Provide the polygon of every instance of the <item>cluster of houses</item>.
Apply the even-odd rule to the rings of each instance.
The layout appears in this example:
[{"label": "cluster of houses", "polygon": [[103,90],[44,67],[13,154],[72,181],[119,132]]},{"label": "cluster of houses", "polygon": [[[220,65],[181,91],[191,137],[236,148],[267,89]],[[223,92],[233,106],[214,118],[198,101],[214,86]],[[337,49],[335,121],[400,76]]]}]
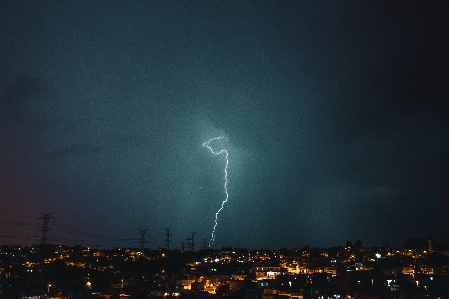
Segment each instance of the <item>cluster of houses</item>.
[{"label": "cluster of houses", "polygon": [[62,298],[204,298],[225,297],[229,298],[262,299],[355,298],[359,299],[392,298],[449,298],[449,247],[445,244],[434,244],[432,240],[410,239],[405,242],[404,248],[393,248],[386,243],[381,247],[362,247],[360,241],[343,246],[323,249],[306,246],[299,249],[255,250],[240,248],[205,249],[198,251],[171,250],[162,248],[155,250],[131,248],[99,249],[53,245],[25,247],[15,246],[0,246],[0,298],[25,298],[29,299]]}]

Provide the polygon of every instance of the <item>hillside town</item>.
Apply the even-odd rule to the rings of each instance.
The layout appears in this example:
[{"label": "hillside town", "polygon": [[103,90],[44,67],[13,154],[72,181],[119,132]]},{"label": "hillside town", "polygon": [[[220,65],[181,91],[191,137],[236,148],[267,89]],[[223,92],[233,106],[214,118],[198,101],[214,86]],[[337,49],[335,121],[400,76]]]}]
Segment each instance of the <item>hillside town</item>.
[{"label": "hillside town", "polygon": [[129,299],[152,298],[217,298],[272,299],[347,298],[364,299],[449,298],[449,244],[434,243],[431,239],[414,238],[405,241],[403,248],[394,248],[388,244],[377,247],[363,247],[361,241],[346,242],[345,246],[326,248],[312,248],[307,245],[301,248],[271,250],[263,249],[253,250],[242,248],[203,249],[198,251],[185,251],[162,248],[155,250],[144,248],[123,248],[105,249],[45,244],[25,247],[8,245],[0,246],[0,298],[11,299],[56,299],[125,298]]}]

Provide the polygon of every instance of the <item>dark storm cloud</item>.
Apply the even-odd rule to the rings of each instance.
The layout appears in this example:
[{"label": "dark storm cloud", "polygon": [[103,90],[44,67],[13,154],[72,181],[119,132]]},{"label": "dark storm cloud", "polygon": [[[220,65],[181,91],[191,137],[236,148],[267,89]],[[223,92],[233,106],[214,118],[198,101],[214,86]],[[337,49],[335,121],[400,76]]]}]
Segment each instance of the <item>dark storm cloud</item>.
[{"label": "dark storm cloud", "polygon": [[101,146],[97,146],[93,144],[74,144],[58,149],[43,156],[44,159],[49,159],[69,157],[84,156],[92,156],[97,155],[118,147],[132,147],[144,145],[150,146],[153,140],[153,139],[144,137],[132,136],[125,136],[121,137],[108,140],[108,145]]},{"label": "dark storm cloud", "polygon": [[100,153],[101,149],[89,146],[84,146],[80,145],[76,144],[78,145],[73,145],[60,149],[45,156],[46,159],[61,158],[69,156],[76,156],[80,155],[85,156],[92,155],[96,155]]},{"label": "dark storm cloud", "polygon": [[18,78],[11,82],[2,90],[2,94],[1,98],[2,106],[9,111],[14,111],[19,110],[25,104],[28,97],[34,92],[39,89],[37,84],[36,79],[28,75],[21,74]]},{"label": "dark storm cloud", "polygon": [[33,111],[33,107],[40,104],[36,102],[41,100],[46,91],[45,85],[43,81],[36,77],[23,73],[13,80],[7,83],[5,87],[2,88],[0,96],[0,106],[3,117],[9,117],[11,121],[16,122],[20,125],[27,124],[27,121],[37,120],[38,114]]},{"label": "dark storm cloud", "polygon": [[443,4],[330,2],[227,2],[187,1],[137,3],[113,2],[32,4],[2,3],[1,80],[1,181],[4,211],[26,211],[31,217],[39,211],[54,211],[57,218],[72,223],[82,223],[106,235],[108,226],[123,239],[147,226],[156,235],[171,226],[179,242],[194,230],[200,238],[209,238],[217,210],[223,199],[224,159],[212,154],[201,145],[212,137],[225,136],[229,154],[229,201],[220,214],[216,235],[216,246],[287,247],[343,245],[346,240],[361,239],[366,245],[397,244],[414,235],[444,238],[447,231],[442,183],[448,172],[449,132],[447,8]]}]

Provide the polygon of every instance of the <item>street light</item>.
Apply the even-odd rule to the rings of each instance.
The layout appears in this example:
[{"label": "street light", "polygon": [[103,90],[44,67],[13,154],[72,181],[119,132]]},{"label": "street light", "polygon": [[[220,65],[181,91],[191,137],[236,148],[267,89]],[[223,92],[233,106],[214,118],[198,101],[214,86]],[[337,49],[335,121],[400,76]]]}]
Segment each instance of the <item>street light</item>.
[{"label": "street light", "polygon": [[47,285],[47,293],[49,296],[50,288],[52,285],[53,284],[49,283]]},{"label": "street light", "polygon": [[87,288],[90,289],[92,284],[90,281],[90,274],[88,274],[86,285]]}]

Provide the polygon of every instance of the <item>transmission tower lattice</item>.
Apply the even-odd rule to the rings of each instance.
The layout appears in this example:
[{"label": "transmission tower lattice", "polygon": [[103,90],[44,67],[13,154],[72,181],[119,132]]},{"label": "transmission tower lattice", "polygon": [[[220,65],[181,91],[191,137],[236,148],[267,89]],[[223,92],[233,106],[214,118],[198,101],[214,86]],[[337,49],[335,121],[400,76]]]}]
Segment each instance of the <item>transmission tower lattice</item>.
[{"label": "transmission tower lattice", "polygon": [[145,243],[147,243],[145,240],[145,236],[147,231],[149,230],[147,229],[138,229],[140,234],[140,242],[134,242],[136,243],[140,243],[140,247],[142,250],[145,246]]},{"label": "transmission tower lattice", "polygon": [[41,232],[41,237],[40,241],[41,245],[45,245],[47,241],[47,232],[52,230],[49,227],[49,220],[51,219],[55,219],[51,216],[55,213],[54,212],[50,213],[40,213],[42,216],[38,219],[42,219],[42,227],[43,228],[39,229],[42,233]]},{"label": "transmission tower lattice", "polygon": [[168,249],[169,251],[170,247],[170,241],[171,233],[170,235],[171,226],[170,228],[166,228],[166,232],[165,237],[166,237],[165,241],[165,245],[166,249]]},{"label": "transmission tower lattice", "polygon": [[200,249],[207,249],[208,247],[208,242],[207,241],[209,240],[205,239],[202,239],[203,243],[202,241],[202,248]]},{"label": "transmission tower lattice", "polygon": [[186,238],[187,243],[187,247],[189,251],[194,251],[195,246],[194,235],[195,237],[195,232],[191,232],[191,236]]}]

